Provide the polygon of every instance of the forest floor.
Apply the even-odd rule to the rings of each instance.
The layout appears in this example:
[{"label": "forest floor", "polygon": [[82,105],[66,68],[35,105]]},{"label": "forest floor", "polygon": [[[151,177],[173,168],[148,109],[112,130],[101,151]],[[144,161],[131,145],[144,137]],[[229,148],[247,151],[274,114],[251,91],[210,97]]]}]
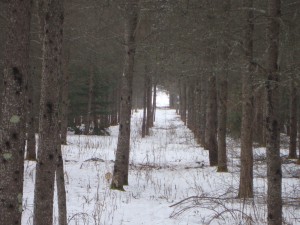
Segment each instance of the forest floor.
[{"label": "forest floor", "polygon": [[[63,155],[65,162],[65,170],[68,218],[70,225],[177,225],[222,224],[234,225],[239,224],[266,224],[267,211],[266,206],[266,171],[265,148],[254,148],[254,180],[255,198],[248,200],[236,199],[238,190],[240,162],[239,163],[240,148],[237,141],[231,139],[227,140],[229,173],[216,173],[216,167],[209,167],[208,152],[195,143],[193,135],[182,123],[174,110],[162,108],[157,110],[155,125],[151,132],[151,136],[141,139],[141,128],[142,112],[134,113],[132,119],[131,149],[130,160],[129,186],[125,187],[125,192],[114,191],[109,188],[110,182],[105,175],[112,172],[117,142],[118,127],[110,127],[111,135],[103,137],[97,136],[68,135],[68,145],[63,146]],[[283,163],[283,184],[284,216],[285,224],[300,224],[300,168],[294,161],[285,159],[288,153],[287,149],[282,149]],[[32,224],[35,163],[25,161],[25,168],[23,225]],[[57,200],[55,196],[55,224],[57,224]]]}]

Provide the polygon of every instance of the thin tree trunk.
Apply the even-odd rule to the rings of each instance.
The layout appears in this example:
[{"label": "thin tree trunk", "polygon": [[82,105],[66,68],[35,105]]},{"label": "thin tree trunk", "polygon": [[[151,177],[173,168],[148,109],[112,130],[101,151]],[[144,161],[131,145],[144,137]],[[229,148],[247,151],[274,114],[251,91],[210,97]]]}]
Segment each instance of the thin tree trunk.
[{"label": "thin tree trunk", "polygon": [[58,141],[59,113],[58,109],[60,84],[62,70],[61,66],[62,58],[63,26],[64,15],[63,10],[63,1],[59,0],[46,0],[40,5],[39,12],[41,25],[41,29],[43,34],[43,69],[41,85],[40,113],[39,122],[38,157],[36,168],[36,173],[34,197],[34,210],[33,225],[53,225],[53,202],[55,178],[55,174],[57,162],[56,161],[58,152],[57,145]]},{"label": "thin tree trunk", "polygon": [[62,104],[61,105],[61,131],[60,129],[61,135],[61,144],[66,145],[67,143],[67,138],[68,118],[69,98],[69,85],[70,75],[69,70],[70,50],[68,49],[66,49],[65,53],[64,51],[63,68],[63,76],[62,83],[63,87],[61,91]]},{"label": "thin tree trunk", "polygon": [[194,127],[195,123],[194,116],[194,103],[195,105],[194,92],[195,87],[194,84],[194,79],[190,78],[189,78],[190,80],[188,90],[188,117],[187,124],[189,129],[193,132],[194,132]]},{"label": "thin tree trunk", "polygon": [[201,83],[199,79],[198,78],[195,90],[195,137],[198,144],[201,144],[200,137],[200,129],[201,117],[200,112],[201,114]]},{"label": "thin tree trunk", "polygon": [[267,58],[267,67],[268,75],[266,85],[267,96],[266,135],[266,139],[267,145],[266,149],[267,157],[267,182],[268,186],[267,193],[268,223],[268,225],[282,225],[282,200],[281,196],[282,186],[282,173],[281,168],[280,147],[279,126],[278,113],[279,91],[278,85],[279,79],[279,70],[277,62],[278,62],[279,46],[280,18],[281,4],[281,0],[268,0],[268,15],[267,38],[268,47]]},{"label": "thin tree trunk", "polygon": [[298,158],[297,157],[296,149],[297,147],[297,87],[296,87],[294,79],[292,78],[290,85],[290,92],[291,90],[290,97],[290,134],[289,153],[289,158],[294,159]]},{"label": "thin tree trunk", "polygon": [[152,118],[152,77],[146,69],[147,83],[147,113],[146,130],[146,135],[150,135],[151,122]]},{"label": "thin tree trunk", "polygon": [[27,100],[26,104],[27,108],[27,143],[26,160],[36,160],[36,145],[35,130],[36,132],[35,125],[35,115],[34,102],[34,98],[33,79],[33,72],[30,74],[28,74],[28,83],[27,85],[28,87],[26,99]]},{"label": "thin tree trunk", "polygon": [[146,136],[146,126],[147,110],[147,81],[146,77],[147,75],[145,72],[144,81],[144,87],[143,104],[143,112],[142,129],[142,138]]},{"label": "thin tree trunk", "polygon": [[153,103],[152,114],[153,118],[152,121],[152,125],[153,127],[156,117],[156,108],[157,92],[157,82],[155,79],[154,84],[154,85],[153,89],[154,87],[153,96]]},{"label": "thin tree trunk", "polygon": [[[247,24],[244,37],[245,39],[244,43],[245,57],[245,71],[243,71],[242,82],[242,115],[241,138],[241,163],[240,178],[238,198],[253,198],[253,151],[252,147],[253,143],[253,67],[251,63],[253,60],[253,38],[254,26],[253,22],[254,18],[253,10],[248,10],[246,17]],[[250,9],[253,8],[253,0],[244,0],[244,8]]]},{"label": "thin tree trunk", "polygon": [[254,126],[253,130],[254,140],[261,146],[265,146],[265,140],[264,136],[265,124],[264,116],[265,106],[265,90],[258,90],[255,95],[254,102],[255,113],[254,120]]},{"label": "thin tree trunk", "polygon": [[186,82],[185,78],[182,78],[181,81],[181,95],[182,107],[181,118],[184,123],[184,125],[186,125],[187,119],[187,115],[186,110],[187,112],[187,105],[186,88]]},{"label": "thin tree trunk", "polygon": [[112,118],[111,125],[114,126],[118,124],[117,119],[117,105],[119,100],[118,99],[116,87],[114,87],[113,93],[112,108]]},{"label": "thin tree trunk", "polygon": [[200,143],[202,146],[206,146],[205,141],[206,125],[207,115],[206,111],[207,105],[207,99],[208,95],[207,88],[207,80],[205,75],[203,73],[201,76],[201,87],[200,92],[201,98],[200,100],[201,102],[199,115],[200,117],[199,129]]},{"label": "thin tree trunk", "polygon": [[3,79],[2,106],[0,123],[1,127],[0,132],[0,224],[6,225],[21,224],[22,210],[23,176],[24,168],[25,132],[25,101],[24,97],[25,89],[25,84],[29,70],[29,55],[30,35],[31,1],[24,1],[10,0],[8,3],[8,24],[7,40],[5,46],[5,51]]},{"label": "thin tree trunk", "polygon": [[135,33],[137,25],[139,8],[139,0],[127,0],[122,3],[124,7],[125,33],[125,62],[124,69],[122,77],[121,92],[120,117],[119,133],[118,140],[117,149],[112,181],[111,186],[112,189],[123,190],[123,186],[128,184],[129,155],[130,143],[130,132],[131,116],[132,94],[132,83],[133,77],[134,59],[136,46],[135,37]]},{"label": "thin tree trunk", "polygon": [[92,103],[93,92],[94,82],[94,74],[93,65],[90,65],[89,83],[88,100],[87,112],[85,128],[85,135],[88,135],[89,133],[91,121],[91,117]]},{"label": "thin tree trunk", "polygon": [[[290,133],[289,154],[289,158],[297,159],[297,151],[296,153],[297,145],[297,130],[298,118],[297,116],[298,112],[298,108],[297,104],[298,100],[297,86],[297,82],[295,74],[293,74],[292,73],[290,84]],[[295,19],[293,19],[293,20],[290,24],[290,33],[289,37],[291,46],[292,47],[291,54],[291,67],[290,65],[291,70],[295,73],[295,67],[297,63],[297,58],[295,42],[296,38],[295,35]],[[296,18],[298,12],[295,9],[294,14],[294,18]]]},{"label": "thin tree trunk", "polygon": [[59,136],[57,139],[58,140],[57,147],[58,152],[57,155],[58,155],[57,159],[56,178],[57,191],[58,207],[58,224],[61,225],[67,225],[67,219],[66,192],[65,187],[64,170],[64,166],[61,147],[61,141]]}]

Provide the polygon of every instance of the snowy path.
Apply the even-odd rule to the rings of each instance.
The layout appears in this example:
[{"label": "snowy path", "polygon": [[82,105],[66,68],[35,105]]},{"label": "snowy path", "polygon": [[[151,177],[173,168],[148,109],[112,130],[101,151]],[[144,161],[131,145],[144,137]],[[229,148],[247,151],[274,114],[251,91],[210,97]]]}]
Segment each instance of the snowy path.
[{"label": "snowy path", "polygon": [[[242,212],[248,215],[255,216],[256,221],[265,218],[266,210],[264,205],[256,205],[248,207],[233,198],[224,202],[205,200],[201,203],[203,208],[194,208],[180,217],[170,218],[174,209],[169,206],[190,196],[217,196],[235,197],[237,192],[238,176],[236,153],[236,149],[229,144],[230,151],[229,160],[231,173],[216,173],[216,167],[208,167],[208,153],[196,144],[191,133],[179,119],[174,110],[164,109],[158,109],[155,124],[150,136],[143,139],[141,137],[141,112],[133,114],[132,123],[131,146],[129,186],[125,188],[127,192],[111,191],[105,177],[106,172],[112,172],[114,155],[116,148],[118,132],[118,127],[111,127],[111,136],[107,137],[91,136],[78,136],[72,135],[68,136],[68,145],[63,148],[64,153],[69,224],[74,225],[119,225],[123,224],[138,225],[194,225],[205,224],[216,215],[214,211],[223,213],[224,218],[213,219],[211,224],[243,224]],[[34,164],[26,161],[25,166],[24,210],[23,225],[32,223],[32,212],[34,173]],[[257,187],[256,191],[260,193],[264,192],[266,187],[264,179],[256,178],[255,182]],[[234,209],[233,213],[226,212],[227,208]]]}]

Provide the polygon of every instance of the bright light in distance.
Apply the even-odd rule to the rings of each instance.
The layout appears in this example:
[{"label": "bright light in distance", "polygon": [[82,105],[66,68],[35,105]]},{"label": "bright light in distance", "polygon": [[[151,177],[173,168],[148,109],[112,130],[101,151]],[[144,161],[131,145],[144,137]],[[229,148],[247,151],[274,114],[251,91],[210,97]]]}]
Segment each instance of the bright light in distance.
[{"label": "bright light in distance", "polygon": [[169,95],[164,91],[158,90],[157,92],[156,103],[157,107],[169,107]]}]

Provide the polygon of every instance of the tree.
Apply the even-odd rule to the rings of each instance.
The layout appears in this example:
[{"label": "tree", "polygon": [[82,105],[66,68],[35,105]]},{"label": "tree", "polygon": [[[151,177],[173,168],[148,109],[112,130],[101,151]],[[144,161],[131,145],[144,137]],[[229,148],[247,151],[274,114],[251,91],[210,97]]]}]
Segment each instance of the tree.
[{"label": "tree", "polygon": [[28,80],[27,85],[28,87],[26,95],[27,118],[26,119],[27,127],[26,125],[27,137],[27,143],[26,156],[26,160],[36,160],[36,144],[35,133],[36,131],[35,126],[36,126],[35,122],[35,118],[34,99],[34,93],[33,82],[34,72],[31,72],[31,74],[28,74]]},{"label": "tree", "polygon": [[43,51],[41,91],[40,106],[39,127],[38,156],[36,168],[36,173],[34,197],[34,212],[33,225],[53,225],[53,207],[54,181],[57,161],[58,151],[59,112],[59,93],[60,81],[62,73],[62,53],[63,31],[64,12],[63,9],[63,1],[57,0],[47,0],[39,2],[39,13],[41,26],[43,45]]},{"label": "tree", "polygon": [[132,96],[132,84],[135,52],[136,48],[135,35],[138,19],[139,7],[139,0],[127,0],[120,4],[119,5],[123,11],[125,26],[124,32],[125,36],[125,58],[123,74],[121,79],[120,114],[120,120],[118,142],[117,147],[116,158],[114,166],[113,175],[111,186],[112,189],[123,190],[123,186],[128,184],[129,155],[130,147],[130,132],[131,118]]},{"label": "tree", "polygon": [[243,5],[247,12],[245,20],[246,20],[246,27],[244,37],[244,49],[245,53],[244,68],[242,79],[242,115],[241,138],[241,163],[240,178],[238,198],[253,198],[253,151],[252,147],[253,141],[253,81],[253,67],[252,63],[253,59],[253,41],[254,21],[253,6],[253,0],[244,0]]},{"label": "tree", "polygon": [[208,80],[208,95],[206,113],[206,118],[205,139],[205,148],[209,150],[209,158],[210,166],[217,166],[218,162],[217,129],[217,100],[216,79],[216,73],[214,69],[214,57],[215,57],[212,49],[208,49],[208,56],[211,61],[210,62],[210,73]]},{"label": "tree", "polygon": [[225,29],[223,32],[224,34],[222,46],[222,52],[223,72],[220,76],[219,81],[218,107],[218,165],[218,172],[228,172],[227,165],[227,156],[226,141],[227,119],[227,112],[228,90],[228,84],[229,62],[229,58],[230,52],[229,43],[230,22],[229,20],[230,16],[231,0],[226,0],[223,4],[223,8],[225,19],[224,17],[225,23]]},{"label": "tree", "polygon": [[278,101],[279,93],[278,89],[279,75],[278,61],[279,49],[280,17],[281,7],[281,0],[268,0],[268,14],[267,37],[268,48],[267,55],[267,78],[266,82],[267,102],[266,125],[266,139],[267,169],[267,181],[268,187],[267,191],[268,225],[282,225],[282,201],[281,197],[282,173],[281,168],[280,147],[279,128],[278,111]]},{"label": "tree", "polygon": [[8,25],[7,40],[5,46],[3,88],[3,95],[1,110],[2,114],[0,122],[1,126],[0,135],[0,212],[0,224],[21,224],[22,206],[23,177],[24,167],[25,133],[25,100],[24,96],[26,88],[26,81],[28,76],[29,66],[30,25],[31,15],[31,1],[24,1],[12,0],[8,2]]}]

